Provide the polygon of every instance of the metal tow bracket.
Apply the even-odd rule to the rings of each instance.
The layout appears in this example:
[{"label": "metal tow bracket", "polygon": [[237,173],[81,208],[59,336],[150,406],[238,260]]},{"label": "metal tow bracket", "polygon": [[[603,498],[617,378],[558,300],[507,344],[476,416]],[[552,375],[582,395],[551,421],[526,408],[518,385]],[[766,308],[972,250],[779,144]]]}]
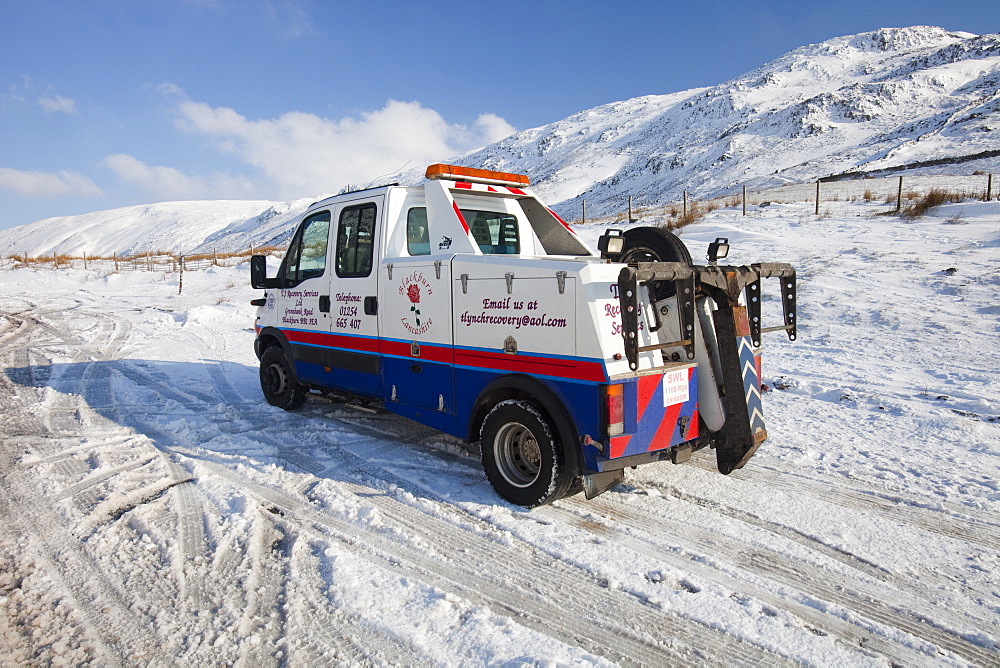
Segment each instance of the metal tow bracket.
[{"label": "metal tow bracket", "polygon": [[[619,297],[626,354],[631,371],[638,370],[638,353],[683,346],[688,359],[694,359],[695,293],[695,269],[684,262],[642,262],[632,266],[623,267],[619,275]],[[675,282],[677,307],[681,334],[684,338],[677,341],[640,346],[638,338],[638,323],[639,313],[638,290],[641,283],[649,290],[651,304],[654,300],[652,283],[669,280]],[[653,323],[648,323],[652,333],[661,328],[658,312],[653,308]]]}]

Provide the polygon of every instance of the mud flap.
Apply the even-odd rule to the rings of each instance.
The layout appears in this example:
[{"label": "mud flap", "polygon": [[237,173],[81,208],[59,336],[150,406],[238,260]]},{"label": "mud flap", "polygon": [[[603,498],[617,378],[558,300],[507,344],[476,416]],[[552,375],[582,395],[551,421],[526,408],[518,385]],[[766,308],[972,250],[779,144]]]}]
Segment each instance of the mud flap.
[{"label": "mud flap", "polygon": [[742,467],[752,456],[767,437],[763,413],[763,409],[746,308],[742,306],[722,307],[714,315],[722,378],[724,379],[724,394],[722,399],[727,418],[717,437],[716,449],[718,470],[725,474]]},{"label": "mud flap", "polygon": [[610,489],[619,483],[624,482],[625,476],[623,468],[615,471],[610,471],[599,473],[584,475],[583,478],[586,499],[590,500]]}]

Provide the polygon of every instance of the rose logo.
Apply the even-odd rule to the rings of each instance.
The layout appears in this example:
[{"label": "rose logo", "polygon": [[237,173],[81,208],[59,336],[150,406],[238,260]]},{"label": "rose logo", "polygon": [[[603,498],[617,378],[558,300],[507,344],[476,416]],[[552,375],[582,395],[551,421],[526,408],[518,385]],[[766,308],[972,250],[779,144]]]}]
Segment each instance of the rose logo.
[{"label": "rose logo", "polygon": [[418,284],[409,284],[407,291],[407,295],[411,303],[411,310],[415,315],[415,321],[417,326],[420,327],[420,311],[417,307],[420,301],[420,290]]}]

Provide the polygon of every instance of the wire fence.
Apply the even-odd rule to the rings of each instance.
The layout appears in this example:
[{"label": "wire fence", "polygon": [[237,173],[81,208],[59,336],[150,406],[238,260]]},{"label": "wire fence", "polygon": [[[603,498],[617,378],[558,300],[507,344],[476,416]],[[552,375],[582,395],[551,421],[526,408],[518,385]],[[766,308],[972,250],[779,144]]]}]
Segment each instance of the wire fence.
[{"label": "wire fence", "polygon": [[275,247],[263,247],[239,252],[184,254],[165,252],[149,252],[138,254],[89,255],[85,253],[78,255],[52,253],[32,255],[26,252],[9,254],[0,257],[0,268],[11,269],[18,268],[81,269],[103,273],[119,273],[141,271],[168,273],[203,270],[215,267],[233,267],[249,261],[252,255],[259,254],[282,258],[285,250]]},{"label": "wire fence", "polygon": [[[700,201],[689,198],[686,192],[680,202],[632,208],[631,198],[620,213],[587,219],[585,199],[581,218],[574,220],[575,224],[621,222],[628,220],[664,220],[669,227],[683,227],[710,211],[725,207],[741,207],[745,215],[749,206],[760,206],[774,203],[815,202],[815,215],[821,215],[821,202],[882,202],[905,214],[904,203],[924,197],[933,192],[944,193],[949,201],[1000,199],[1000,184],[994,184],[993,174],[976,173],[964,176],[934,175],[896,176],[847,180],[833,180],[791,184],[750,191],[745,187],[725,196]],[[285,249],[268,246],[239,252],[183,254],[151,251],[139,254],[81,255],[61,254],[57,252],[32,255],[28,252],[0,255],[0,270],[27,267],[58,269],[71,268],[110,273],[141,271],[169,273],[202,270],[217,266],[232,267],[248,261],[251,255],[263,254],[282,259]]]},{"label": "wire fence", "polygon": [[639,219],[660,218],[676,220],[678,227],[688,224],[708,211],[726,207],[742,208],[744,214],[748,207],[779,203],[814,202],[816,215],[821,215],[821,204],[833,202],[882,202],[900,211],[906,202],[925,197],[933,191],[946,193],[948,201],[1000,199],[1000,183],[995,183],[994,174],[975,173],[971,175],[925,175],[893,176],[847,180],[822,180],[810,183],[796,183],[753,190],[737,186],[727,195],[701,200],[691,199],[686,191],[680,201],[649,206],[633,207],[629,198],[619,213],[590,218],[586,214],[586,200],[582,204],[581,217],[574,220],[576,224],[618,222]]}]

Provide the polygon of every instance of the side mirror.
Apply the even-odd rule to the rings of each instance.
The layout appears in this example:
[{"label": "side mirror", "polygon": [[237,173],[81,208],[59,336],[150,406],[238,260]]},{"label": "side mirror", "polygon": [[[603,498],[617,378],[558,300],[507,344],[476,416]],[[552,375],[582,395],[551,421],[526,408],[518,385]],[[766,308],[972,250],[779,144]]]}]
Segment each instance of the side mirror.
[{"label": "side mirror", "polygon": [[256,289],[266,289],[279,287],[279,278],[267,278],[266,274],[267,270],[265,255],[255,255],[251,257],[251,264],[250,268],[251,276],[251,286]]}]

